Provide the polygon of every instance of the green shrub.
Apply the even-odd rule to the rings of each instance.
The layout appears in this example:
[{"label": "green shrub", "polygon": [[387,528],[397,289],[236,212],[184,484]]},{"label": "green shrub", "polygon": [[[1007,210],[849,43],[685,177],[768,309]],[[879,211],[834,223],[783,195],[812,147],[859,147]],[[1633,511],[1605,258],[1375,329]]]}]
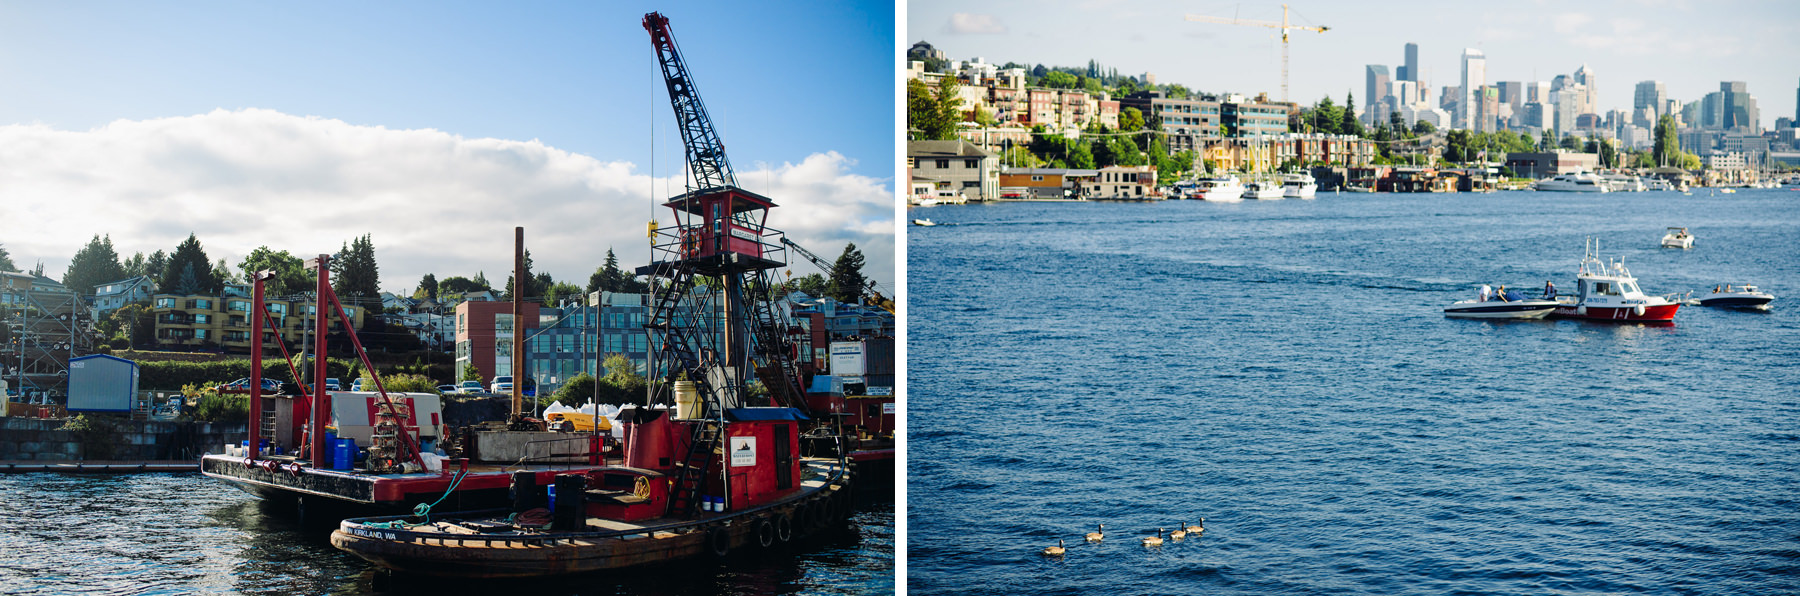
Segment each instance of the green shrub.
[{"label": "green shrub", "polygon": [[87,460],[110,459],[115,458],[115,447],[119,442],[115,418],[103,415],[90,416],[84,412],[72,418],[57,430],[71,431],[82,448],[82,458]]},{"label": "green shrub", "polygon": [[247,396],[239,394],[229,395],[223,395],[211,392],[203,392],[200,396],[193,416],[195,420],[200,421],[223,423],[242,423],[248,421],[249,409],[249,402]]}]

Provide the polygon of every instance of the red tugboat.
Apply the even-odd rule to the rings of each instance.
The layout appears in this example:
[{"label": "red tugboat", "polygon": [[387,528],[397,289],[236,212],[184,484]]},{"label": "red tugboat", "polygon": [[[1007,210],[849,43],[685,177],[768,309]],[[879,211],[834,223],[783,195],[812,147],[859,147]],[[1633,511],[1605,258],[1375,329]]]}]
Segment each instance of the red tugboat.
[{"label": "red tugboat", "polygon": [[[651,13],[642,20],[655,46],[686,147],[695,187],[663,204],[673,212],[673,227],[651,227],[654,263],[637,271],[651,277],[652,307],[646,326],[651,346],[649,404],[677,404],[676,409],[635,408],[620,416],[626,430],[624,465],[593,467],[556,475],[548,491],[527,471],[512,482],[512,508],[440,515],[423,506],[414,515],[348,519],[331,536],[332,545],[390,570],[422,575],[489,578],[530,577],[602,571],[772,546],[844,524],[852,509],[846,446],[832,424],[820,423],[810,414],[785,324],[766,293],[776,285],[770,272],[783,266],[782,233],[764,225],[772,200],[739,188],[662,15]],[[831,441],[830,457],[803,457],[802,435],[812,442]],[[760,381],[766,392],[753,395],[751,381]]]},{"label": "red tugboat", "polygon": [[1598,239],[1589,242],[1584,248],[1584,257],[1578,268],[1576,296],[1558,297],[1559,305],[1554,312],[1554,316],[1595,320],[1641,322],[1671,322],[1680,306],[1679,302],[1663,297],[1645,295],[1637,285],[1637,281],[1620,261],[1602,262],[1598,256]]}]

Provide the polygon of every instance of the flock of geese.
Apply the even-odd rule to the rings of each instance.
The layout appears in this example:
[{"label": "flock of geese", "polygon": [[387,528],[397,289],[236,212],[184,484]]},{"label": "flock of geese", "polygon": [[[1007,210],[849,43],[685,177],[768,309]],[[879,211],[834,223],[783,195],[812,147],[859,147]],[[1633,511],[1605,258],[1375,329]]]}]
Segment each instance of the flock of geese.
[{"label": "flock of geese", "polygon": [[[1197,537],[1204,532],[1204,518],[1200,518],[1199,523],[1192,525],[1182,524],[1172,531],[1167,531],[1163,528],[1159,528],[1156,536],[1141,538],[1142,544],[1147,547],[1154,547],[1164,545],[1163,534],[1167,533],[1170,540],[1179,541],[1191,535]],[[1090,543],[1100,543],[1105,539],[1104,524],[1097,524],[1097,531],[1085,534],[1085,540]],[[1058,539],[1058,545],[1044,548],[1041,553],[1046,556],[1063,556],[1066,552],[1063,539]]]}]

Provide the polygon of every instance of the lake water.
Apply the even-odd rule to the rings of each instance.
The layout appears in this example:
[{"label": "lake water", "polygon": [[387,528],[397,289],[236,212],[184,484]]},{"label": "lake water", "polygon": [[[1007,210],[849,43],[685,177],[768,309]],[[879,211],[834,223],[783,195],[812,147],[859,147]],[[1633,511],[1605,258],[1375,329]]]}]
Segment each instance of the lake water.
[{"label": "lake water", "polygon": [[[326,531],[299,527],[289,513],[220,482],[194,474],[102,475],[0,474],[0,573],[0,594],[374,594],[375,567],[330,546]],[[891,502],[869,501],[853,517],[849,531],[799,544],[793,553],[740,553],[722,563],[712,560],[643,569],[616,579],[589,577],[540,581],[455,582],[415,580],[393,583],[390,592],[443,595],[456,593],[720,595],[793,594],[878,594],[894,592],[894,509]]]},{"label": "lake water", "polygon": [[[1781,189],[1714,195],[1678,193],[1323,194],[1310,201],[1004,204],[912,209],[942,226],[908,229],[908,583],[911,593],[1126,594],[1767,594],[1800,592],[1800,294],[1800,192]],[[1648,293],[1705,292],[1725,282],[1757,284],[1779,296],[1769,313],[1683,307],[1672,325],[1608,324],[1567,320],[1504,322],[1445,319],[1440,309],[1486,283],[1539,291],[1548,279],[1569,293],[1586,236],[1600,238],[1603,258],[1623,258]],[[1146,549],[1138,539],[1204,516],[1207,531],[1198,537]],[[1658,249],[1665,226],[1689,226],[1698,239],[1693,250]],[[1060,559],[1037,554],[1060,538],[1070,546]],[[1081,540],[1102,522],[1109,538],[1095,546]]]}]

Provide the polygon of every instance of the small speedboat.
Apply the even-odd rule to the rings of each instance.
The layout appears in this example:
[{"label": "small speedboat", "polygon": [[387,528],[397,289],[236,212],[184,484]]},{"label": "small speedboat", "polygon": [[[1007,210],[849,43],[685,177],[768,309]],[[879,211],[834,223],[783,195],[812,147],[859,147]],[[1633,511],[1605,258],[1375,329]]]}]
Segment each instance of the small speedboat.
[{"label": "small speedboat", "polygon": [[1218,177],[1201,179],[1197,181],[1196,196],[1202,200],[1216,202],[1241,202],[1244,198],[1244,187],[1235,176],[1227,174]]},{"label": "small speedboat", "polygon": [[1665,248],[1674,248],[1691,249],[1694,242],[1694,237],[1688,232],[1687,228],[1681,227],[1667,227],[1668,231],[1661,240],[1661,246]]},{"label": "small speedboat", "polygon": [[928,219],[913,219],[912,224],[916,226],[921,226],[926,227],[934,226],[939,225]]},{"label": "small speedboat", "polygon": [[1496,299],[1487,301],[1473,300],[1458,301],[1444,308],[1444,317],[1501,319],[1542,319],[1551,314],[1559,305],[1558,301],[1545,299],[1503,300]]},{"label": "small speedboat", "polygon": [[1698,299],[1697,302],[1700,306],[1738,308],[1767,309],[1769,304],[1775,298],[1772,294],[1759,290],[1755,285],[1746,285],[1730,284],[1719,288],[1715,288],[1714,292]]}]

